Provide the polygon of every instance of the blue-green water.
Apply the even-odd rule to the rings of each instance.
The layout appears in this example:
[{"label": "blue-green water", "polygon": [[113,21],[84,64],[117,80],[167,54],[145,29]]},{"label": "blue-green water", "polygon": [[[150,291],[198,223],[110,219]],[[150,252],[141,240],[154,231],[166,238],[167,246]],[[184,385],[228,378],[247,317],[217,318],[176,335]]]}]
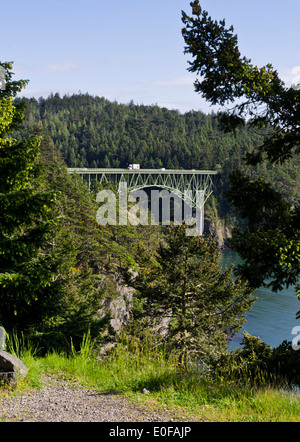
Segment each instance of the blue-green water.
[{"label": "blue-green water", "polygon": [[[296,319],[296,314],[300,309],[300,303],[295,294],[294,288],[292,287],[277,293],[273,293],[270,289],[262,288],[257,289],[252,295],[257,298],[251,310],[248,311],[243,329],[252,335],[260,337],[261,340],[273,347],[277,347],[283,340],[291,341],[296,336],[292,335],[292,328],[300,325],[300,321]],[[223,267],[238,263],[240,257],[235,253],[230,251],[226,251],[222,253],[221,263]],[[243,337],[242,331],[231,340],[230,348],[238,348]]]}]

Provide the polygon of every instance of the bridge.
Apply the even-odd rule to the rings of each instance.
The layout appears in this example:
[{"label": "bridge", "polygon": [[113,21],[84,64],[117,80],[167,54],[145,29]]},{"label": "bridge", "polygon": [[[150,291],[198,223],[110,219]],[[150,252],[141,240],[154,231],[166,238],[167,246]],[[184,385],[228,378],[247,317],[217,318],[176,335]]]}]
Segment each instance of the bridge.
[{"label": "bridge", "polygon": [[123,169],[101,168],[68,168],[70,174],[79,174],[91,190],[94,180],[102,184],[106,182],[118,183],[120,193],[126,185],[127,191],[131,192],[137,190],[156,187],[168,190],[176,195],[186,196],[185,201],[188,205],[194,209],[198,209],[200,213],[202,229],[203,231],[204,209],[204,205],[213,191],[213,182],[212,177],[217,174],[217,171],[207,170],[183,170],[161,169]]}]

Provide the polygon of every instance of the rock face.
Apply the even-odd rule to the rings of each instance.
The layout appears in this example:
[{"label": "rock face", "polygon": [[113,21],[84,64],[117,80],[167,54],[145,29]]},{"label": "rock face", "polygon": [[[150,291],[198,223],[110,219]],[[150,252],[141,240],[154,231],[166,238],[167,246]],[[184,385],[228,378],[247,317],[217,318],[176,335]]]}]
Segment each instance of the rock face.
[{"label": "rock face", "polygon": [[[100,317],[104,317],[108,312],[111,316],[110,323],[110,328],[109,332],[113,335],[119,331],[122,327],[127,325],[130,323],[131,309],[131,305],[134,294],[134,289],[128,286],[123,284],[121,277],[115,276],[110,282],[112,283],[114,295],[106,297],[103,302],[103,309],[99,311]],[[103,278],[103,283],[105,288],[106,278]]]},{"label": "rock face", "polygon": [[2,379],[3,381],[11,386],[13,386],[22,378],[26,376],[28,372],[28,368],[26,366],[21,360],[16,357],[5,351],[0,351],[0,380]]},{"label": "rock face", "polygon": [[118,296],[103,303],[104,307],[103,311],[101,312],[101,316],[104,316],[108,311],[111,315],[110,324],[110,331],[113,335],[121,329],[123,325],[124,326],[129,324],[130,320],[130,305],[132,301],[133,295],[134,290],[127,286],[123,286],[120,284],[116,283],[115,289]]},{"label": "rock face", "polygon": [[133,295],[134,290],[127,286],[123,286],[117,283],[116,288],[120,295],[117,299],[111,301],[110,305],[110,309],[112,316],[110,323],[111,326],[114,331],[115,332],[119,331],[124,325],[128,325],[130,321],[130,305],[132,301]]},{"label": "rock face", "polygon": [[231,228],[225,225],[224,221],[223,221],[218,218],[215,221],[211,222],[208,228],[208,232],[211,234],[215,234],[219,245],[220,250],[229,250],[230,248],[228,244],[227,240],[231,238],[232,234],[231,232]]},{"label": "rock face", "polygon": [[[103,303],[103,310],[99,311],[100,317],[104,317],[108,312],[111,316],[110,321],[109,334],[113,336],[122,329],[123,326],[129,326],[131,319],[131,313],[132,303],[135,291],[132,287],[123,284],[121,279],[115,276],[114,285],[116,296],[112,299],[107,298]],[[169,329],[170,317],[165,317],[156,325],[154,330],[163,337],[168,333]],[[104,355],[107,349],[111,348],[115,344],[108,344],[103,349],[103,353]]]}]

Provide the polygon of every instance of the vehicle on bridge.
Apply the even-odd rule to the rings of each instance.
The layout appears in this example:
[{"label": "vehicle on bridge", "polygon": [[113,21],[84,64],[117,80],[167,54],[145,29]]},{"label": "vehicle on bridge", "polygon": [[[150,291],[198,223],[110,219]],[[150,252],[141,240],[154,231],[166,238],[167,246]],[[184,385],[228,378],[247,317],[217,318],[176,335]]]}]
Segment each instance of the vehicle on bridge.
[{"label": "vehicle on bridge", "polygon": [[140,169],[140,164],[129,164],[128,169],[132,170],[136,170]]}]

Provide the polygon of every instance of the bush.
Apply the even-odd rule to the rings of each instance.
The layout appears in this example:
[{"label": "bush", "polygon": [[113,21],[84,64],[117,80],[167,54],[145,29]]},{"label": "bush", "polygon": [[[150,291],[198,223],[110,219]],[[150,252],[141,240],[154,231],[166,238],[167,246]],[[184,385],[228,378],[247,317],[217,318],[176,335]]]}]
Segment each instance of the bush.
[{"label": "bush", "polygon": [[272,348],[257,337],[254,337],[245,331],[242,343],[242,349],[238,349],[224,355],[212,366],[214,375],[216,377],[228,380],[233,380],[238,383],[248,384],[259,387],[264,386],[274,386],[286,388],[291,388],[300,385],[300,354],[293,349],[290,342],[285,341],[276,348]]}]

